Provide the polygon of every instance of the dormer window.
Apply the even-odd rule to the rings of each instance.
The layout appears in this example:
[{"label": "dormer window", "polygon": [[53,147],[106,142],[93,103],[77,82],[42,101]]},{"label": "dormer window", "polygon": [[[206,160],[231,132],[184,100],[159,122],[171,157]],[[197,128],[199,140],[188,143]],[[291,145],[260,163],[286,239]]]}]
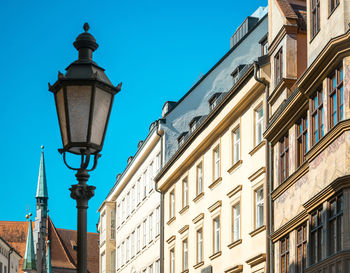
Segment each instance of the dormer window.
[{"label": "dormer window", "polygon": [[185,140],[185,136],[186,136],[188,132],[183,132],[178,138],[178,147],[182,146],[184,144]]},{"label": "dormer window", "polygon": [[268,37],[266,33],[263,38],[259,41],[259,43],[261,46],[261,56],[267,55],[268,53]]},{"label": "dormer window", "polygon": [[198,116],[194,118],[190,121],[189,125],[190,131],[191,134],[195,129],[196,131],[198,121],[201,117],[202,116]]},{"label": "dormer window", "polygon": [[215,93],[209,100],[209,108],[211,112],[217,105],[218,103],[218,97],[219,97],[221,93]]},{"label": "dormer window", "polygon": [[245,66],[244,64],[240,64],[242,65],[238,65],[231,74],[231,75],[233,78],[233,84],[236,84],[238,82],[240,74],[241,74],[240,72],[242,71]]}]

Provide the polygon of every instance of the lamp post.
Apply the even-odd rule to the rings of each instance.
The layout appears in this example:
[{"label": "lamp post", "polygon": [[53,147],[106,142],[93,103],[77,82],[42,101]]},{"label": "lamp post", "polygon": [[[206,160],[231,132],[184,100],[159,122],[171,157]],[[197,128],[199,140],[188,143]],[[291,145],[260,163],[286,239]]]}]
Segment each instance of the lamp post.
[{"label": "lamp post", "polygon": [[[78,36],[73,44],[79,53],[79,58],[67,67],[65,75],[58,71],[58,80],[52,85],[49,84],[49,89],[54,95],[63,146],[59,151],[63,156],[63,161],[68,168],[76,171],[76,177],[78,184],[72,185],[70,189],[72,198],[76,200],[78,213],[77,220],[77,253],[78,273],[87,273],[87,211],[89,198],[93,198],[95,187],[87,184],[89,177],[89,172],[95,169],[102,149],[114,97],[121,89],[121,83],[116,86],[113,85],[105,74],[104,69],[98,66],[92,59],[92,53],[98,48],[95,38],[88,32],[89,26],[86,22],[83,27],[85,31]],[[80,166],[75,167],[71,166],[67,163],[66,156],[66,152],[81,156]],[[89,164],[93,157],[92,167],[89,169]]]}]

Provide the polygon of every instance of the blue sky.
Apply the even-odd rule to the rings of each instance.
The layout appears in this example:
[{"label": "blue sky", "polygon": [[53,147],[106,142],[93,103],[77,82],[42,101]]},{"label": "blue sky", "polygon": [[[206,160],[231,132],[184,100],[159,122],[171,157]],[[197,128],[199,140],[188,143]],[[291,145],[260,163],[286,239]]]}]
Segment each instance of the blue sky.
[{"label": "blue sky", "polygon": [[2,196],[0,220],[24,221],[27,208],[35,215],[35,195],[40,157],[40,146],[44,144],[49,197],[49,213],[56,227],[76,230],[76,214],[75,201],[70,198],[69,186],[76,183],[74,173],[66,168],[57,149],[62,147],[53,96],[48,90],[47,82],[54,83],[57,78],[57,70],[62,71],[77,58],[77,53],[72,44],[77,35],[81,33],[84,22],[89,22],[91,31],[100,46],[94,54],[94,60],[106,70],[106,74],[115,85],[123,81],[122,91],[116,95],[103,150],[97,169],[91,173],[89,184],[96,186],[95,196],[89,201],[88,220],[88,231],[95,232],[98,218],[97,210],[113,185],[117,174],[125,168],[127,158],[136,152],[138,142],[146,137],[150,123],[159,118],[164,101],[180,99],[198,79],[199,75],[207,72],[229,49],[229,39],[242,21],[259,7],[267,5],[267,0],[252,0],[244,2],[231,0],[205,1],[160,1],[156,0],[144,1],[11,1],[2,0],[0,8],[0,50],[1,54],[0,77],[1,81],[0,94],[0,141],[2,148],[0,160],[0,178],[2,189]]}]

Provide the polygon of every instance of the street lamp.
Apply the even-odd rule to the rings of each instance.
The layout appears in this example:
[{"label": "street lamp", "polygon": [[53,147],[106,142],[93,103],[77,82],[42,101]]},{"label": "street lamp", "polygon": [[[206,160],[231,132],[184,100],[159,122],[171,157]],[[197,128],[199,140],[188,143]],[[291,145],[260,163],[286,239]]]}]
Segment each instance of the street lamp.
[{"label": "street lamp", "polygon": [[[67,67],[65,75],[58,71],[58,80],[52,85],[49,84],[49,89],[54,95],[63,146],[59,151],[63,156],[64,163],[70,169],[77,171],[76,176],[78,184],[72,185],[70,189],[72,198],[76,200],[78,212],[77,225],[78,232],[77,239],[77,251],[78,273],[87,273],[87,215],[88,201],[94,194],[95,187],[87,185],[89,174],[87,173],[95,169],[102,149],[114,97],[121,89],[121,83],[117,86],[113,85],[104,73],[104,69],[98,66],[92,59],[92,53],[98,48],[95,38],[88,32],[89,26],[86,22],[83,27],[85,31],[78,36],[73,44],[75,48],[79,51],[79,55],[78,59]],[[67,152],[81,156],[80,167],[73,167],[68,164],[66,158]],[[93,156],[93,162],[92,167],[88,170],[90,160]]]}]

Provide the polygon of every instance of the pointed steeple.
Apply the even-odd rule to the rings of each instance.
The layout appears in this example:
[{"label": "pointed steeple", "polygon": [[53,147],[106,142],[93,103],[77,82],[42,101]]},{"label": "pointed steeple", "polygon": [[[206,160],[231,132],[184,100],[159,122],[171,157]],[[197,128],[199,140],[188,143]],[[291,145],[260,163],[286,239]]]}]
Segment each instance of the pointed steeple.
[{"label": "pointed steeple", "polygon": [[52,273],[51,264],[51,260],[50,245],[50,240],[48,240],[47,243],[47,247],[46,262],[46,273]]},{"label": "pointed steeple", "polygon": [[[36,262],[34,248],[33,233],[32,226],[32,222],[30,219],[29,223],[27,237],[25,252],[23,263],[23,271],[25,272],[29,272],[36,271]],[[30,214],[25,217],[29,218],[31,214]]]},{"label": "pointed steeple", "polygon": [[42,151],[41,152],[41,157],[39,171],[38,182],[37,187],[36,198],[48,198],[47,184],[46,177],[45,165],[44,156],[44,146],[41,146]]}]

